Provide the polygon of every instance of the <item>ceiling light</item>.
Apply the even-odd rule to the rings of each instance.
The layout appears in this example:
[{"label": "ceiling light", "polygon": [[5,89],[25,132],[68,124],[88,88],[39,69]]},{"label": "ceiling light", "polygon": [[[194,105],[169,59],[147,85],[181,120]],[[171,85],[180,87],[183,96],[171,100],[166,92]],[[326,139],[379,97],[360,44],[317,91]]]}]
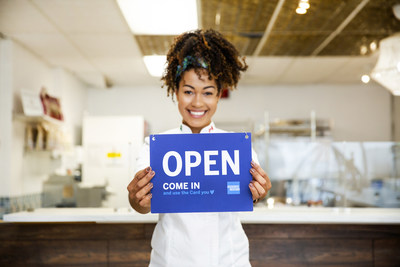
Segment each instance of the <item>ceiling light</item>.
[{"label": "ceiling light", "polygon": [[379,43],[379,57],[377,62],[371,74],[372,74],[373,79],[379,83],[393,94],[397,94],[400,89],[400,32],[389,37],[382,39]]},{"label": "ceiling light", "polygon": [[394,14],[397,19],[400,20],[400,4],[397,4],[392,7],[393,11]]},{"label": "ceiling light", "polygon": [[362,45],[360,48],[360,52],[362,56],[363,55],[367,54],[368,50],[367,46],[366,45]]},{"label": "ceiling light", "polygon": [[215,25],[218,25],[216,26],[220,25],[220,20],[221,16],[219,12],[218,14],[217,12],[215,20]]},{"label": "ceiling light", "polygon": [[296,13],[299,14],[304,14],[308,11],[306,9],[299,7],[296,9]]},{"label": "ceiling light", "polygon": [[367,84],[370,80],[370,76],[368,75],[362,75],[361,80],[363,83]]},{"label": "ceiling light", "polygon": [[132,32],[138,35],[177,35],[190,30],[194,30],[198,28],[197,4],[196,0],[145,0],[117,0],[119,6]]},{"label": "ceiling light", "polygon": [[297,14],[305,14],[310,7],[310,5],[308,1],[309,0],[300,0],[297,8],[296,11]]},{"label": "ceiling light", "polygon": [[307,2],[300,2],[298,6],[299,8],[308,9],[310,8],[310,4]]},{"label": "ceiling light", "polygon": [[374,41],[370,43],[370,47],[371,51],[375,51],[377,48],[377,43]]},{"label": "ceiling light", "polygon": [[143,59],[147,69],[151,76],[156,77],[161,77],[164,71],[165,67],[166,60],[166,56],[160,55],[154,55],[150,56],[144,56]]}]

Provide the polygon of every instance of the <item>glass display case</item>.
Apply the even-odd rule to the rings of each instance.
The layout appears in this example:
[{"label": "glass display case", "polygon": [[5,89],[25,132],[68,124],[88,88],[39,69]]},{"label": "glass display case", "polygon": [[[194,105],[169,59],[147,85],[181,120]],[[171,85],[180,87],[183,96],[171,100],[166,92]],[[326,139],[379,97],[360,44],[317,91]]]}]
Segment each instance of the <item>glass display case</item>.
[{"label": "glass display case", "polygon": [[337,207],[371,207],[400,208],[400,143],[390,142],[334,142],[328,138],[312,141],[308,138],[298,138],[284,139],[274,138],[267,141],[261,136],[254,138],[253,145],[259,157],[260,164],[268,173],[273,186],[268,199],[277,205],[299,205]]}]

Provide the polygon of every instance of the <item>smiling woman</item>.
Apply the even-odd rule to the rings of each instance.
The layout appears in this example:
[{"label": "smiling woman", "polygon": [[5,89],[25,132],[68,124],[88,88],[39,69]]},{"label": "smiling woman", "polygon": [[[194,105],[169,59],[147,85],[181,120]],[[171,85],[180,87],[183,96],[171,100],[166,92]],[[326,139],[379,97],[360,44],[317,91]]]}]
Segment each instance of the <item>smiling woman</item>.
[{"label": "smiling woman", "polygon": [[[222,90],[235,88],[239,80],[241,72],[247,70],[247,65],[234,46],[230,43],[219,33],[213,30],[185,32],[176,38],[167,55],[167,66],[162,80],[167,88],[168,95],[176,96],[179,111],[182,118],[182,123],[178,129],[169,130],[163,134],[194,134],[223,133],[224,131],[215,127],[212,118],[216,111]],[[237,213],[226,212],[214,213],[162,213],[153,234],[150,266],[250,266],[249,257],[249,245],[248,240],[244,232]],[[137,164],[138,171],[128,187],[130,204],[137,211],[141,213],[149,213],[152,206],[152,194],[154,171],[150,165],[149,138],[146,138],[142,152],[138,159]],[[252,154],[253,161],[245,171],[251,172],[252,180],[248,185],[248,190],[255,202],[265,197],[271,187],[271,183],[266,173],[257,163],[257,156]],[[235,154],[234,160],[230,158],[227,152],[221,151],[222,159],[221,172],[210,170],[210,165],[215,165],[214,160],[209,160],[210,156],[217,155],[219,151],[205,151],[204,158],[205,175],[226,175],[227,163],[234,169],[236,160],[240,156]],[[185,166],[186,177],[190,177],[190,168],[200,165],[200,155],[191,154],[197,158],[194,162],[190,161],[191,156],[185,157]],[[193,183],[188,184],[167,182],[163,186],[172,190],[186,186],[191,189],[199,188]],[[182,161],[177,159],[177,168],[169,171],[169,175],[176,176],[182,169]],[[164,169],[168,169],[168,157],[163,162]],[[200,191],[191,190],[189,194],[200,194]],[[233,184],[229,188],[234,192],[237,185]],[[209,190],[202,193],[214,194],[214,190]],[[180,193],[176,190],[171,195]]]}]

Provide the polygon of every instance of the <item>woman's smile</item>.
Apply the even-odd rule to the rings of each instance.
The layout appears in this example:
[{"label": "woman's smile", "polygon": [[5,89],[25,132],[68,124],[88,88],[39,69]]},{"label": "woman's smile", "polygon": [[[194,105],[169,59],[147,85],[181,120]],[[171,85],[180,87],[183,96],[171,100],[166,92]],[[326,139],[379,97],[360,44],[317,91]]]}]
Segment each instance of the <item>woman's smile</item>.
[{"label": "woman's smile", "polygon": [[192,117],[196,118],[200,118],[208,111],[199,111],[189,110],[189,112],[192,116]]}]

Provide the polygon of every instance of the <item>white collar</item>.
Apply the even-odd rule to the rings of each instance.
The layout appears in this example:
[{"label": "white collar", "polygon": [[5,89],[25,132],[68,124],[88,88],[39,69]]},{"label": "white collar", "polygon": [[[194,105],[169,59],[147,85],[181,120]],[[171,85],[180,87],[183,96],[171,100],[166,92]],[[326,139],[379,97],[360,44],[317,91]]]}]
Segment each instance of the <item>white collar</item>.
[{"label": "white collar", "polygon": [[[214,131],[215,129],[215,125],[212,121],[209,125],[201,129],[200,133],[210,133]],[[183,133],[192,133],[192,131],[189,126],[186,125],[182,123],[180,126],[180,131]]]}]

